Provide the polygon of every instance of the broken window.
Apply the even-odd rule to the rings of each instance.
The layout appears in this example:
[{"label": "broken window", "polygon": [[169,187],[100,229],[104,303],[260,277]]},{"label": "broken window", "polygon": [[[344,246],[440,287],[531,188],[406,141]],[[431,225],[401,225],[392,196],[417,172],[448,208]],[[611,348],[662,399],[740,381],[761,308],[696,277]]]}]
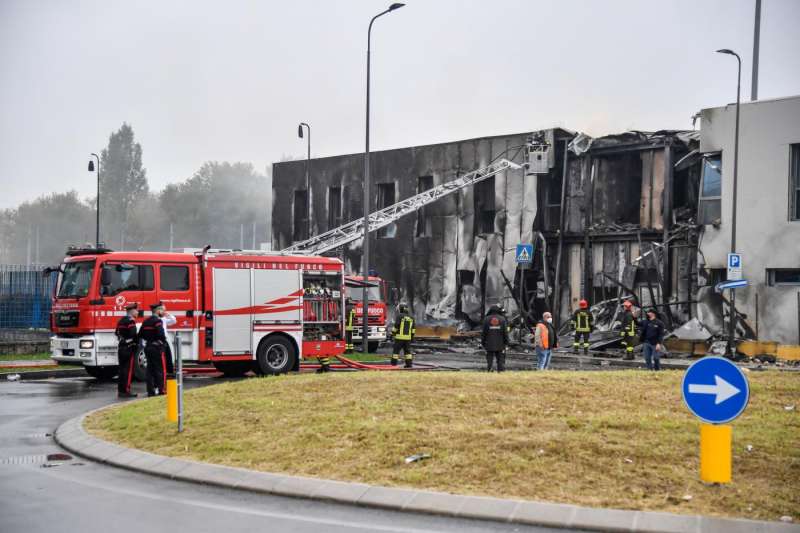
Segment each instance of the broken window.
[{"label": "broken window", "polygon": [[493,176],[478,183],[474,186],[474,235],[494,233],[494,224],[496,211],[495,206],[495,180]]},{"label": "broken window", "polygon": [[[416,237],[430,237],[432,232],[430,218],[427,214],[427,210],[423,207],[417,211],[416,231]],[[417,182],[417,195],[433,188],[433,176],[419,176]]]},{"label": "broken window", "polygon": [[715,223],[721,219],[721,191],[722,187],[721,170],[721,154],[713,154],[705,157],[703,161],[703,170],[700,191],[698,214],[698,223],[704,225]]},{"label": "broken window", "polygon": [[767,281],[769,286],[780,286],[791,285],[793,286],[800,285],[800,269],[767,269]]},{"label": "broken window", "polygon": [[[380,210],[395,204],[395,184],[393,183],[385,183],[377,185],[378,194],[377,197],[377,209]],[[396,231],[396,225],[393,223],[378,230],[377,235],[378,238],[394,238]]]},{"label": "broken window", "polygon": [[796,221],[800,220],[800,144],[792,144],[790,147],[790,220]]},{"label": "broken window", "polygon": [[342,225],[343,216],[342,211],[342,189],[339,187],[329,187],[328,192],[328,231]]},{"label": "broken window", "polygon": [[306,190],[295,190],[294,194],[293,215],[293,241],[300,241],[308,239],[308,226],[309,222],[308,217],[308,196]]}]

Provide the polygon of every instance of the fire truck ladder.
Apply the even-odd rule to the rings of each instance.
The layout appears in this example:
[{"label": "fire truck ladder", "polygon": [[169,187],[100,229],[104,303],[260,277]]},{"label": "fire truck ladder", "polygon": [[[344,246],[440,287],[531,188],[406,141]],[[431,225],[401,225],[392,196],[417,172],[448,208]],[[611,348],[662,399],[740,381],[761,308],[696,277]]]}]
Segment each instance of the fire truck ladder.
[{"label": "fire truck ladder", "polygon": [[[447,182],[370,214],[369,219],[368,231],[372,232],[389,225],[404,216],[414,212],[427,205],[447,195],[477,183],[508,169],[520,169],[522,166],[506,159],[502,159],[497,162],[485,167],[470,172],[452,181]],[[318,255],[349,243],[363,237],[363,218],[361,218],[313,237],[307,240],[296,243],[281,252],[285,254],[308,255]]]}]

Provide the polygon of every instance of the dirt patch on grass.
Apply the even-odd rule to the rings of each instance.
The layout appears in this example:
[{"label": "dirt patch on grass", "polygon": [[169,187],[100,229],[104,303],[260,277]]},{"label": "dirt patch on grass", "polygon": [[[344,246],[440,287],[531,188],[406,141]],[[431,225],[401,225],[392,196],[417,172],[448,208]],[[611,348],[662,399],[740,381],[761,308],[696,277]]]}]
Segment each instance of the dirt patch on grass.
[{"label": "dirt patch on grass", "polygon": [[[800,375],[774,372],[750,373],[751,399],[747,411],[733,423],[734,482],[725,486],[706,486],[698,480],[699,423],[684,407],[680,394],[681,372],[627,372],[467,373],[357,373],[291,376],[250,380],[193,390],[186,394],[186,430],[181,436],[164,418],[164,398],[124,405],[96,414],[87,421],[87,428],[98,436],[155,453],[253,469],[396,486],[607,507],[732,516],[776,520],[785,515],[800,517]],[[433,458],[406,466],[404,457],[423,451]]]}]

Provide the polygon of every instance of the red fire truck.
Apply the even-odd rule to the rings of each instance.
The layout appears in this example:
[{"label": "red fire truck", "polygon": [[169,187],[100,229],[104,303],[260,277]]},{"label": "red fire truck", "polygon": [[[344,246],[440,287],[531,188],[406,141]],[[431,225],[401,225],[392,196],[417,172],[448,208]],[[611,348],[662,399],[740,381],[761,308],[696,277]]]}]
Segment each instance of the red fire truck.
[{"label": "red fire truck", "polygon": [[[338,258],[281,255],[252,251],[206,249],[191,253],[121,252],[92,249],[72,249],[60,267],[51,316],[51,356],[55,361],[82,363],[90,375],[107,380],[117,373],[117,341],[113,331],[128,302],[139,304],[139,323],[150,313],[150,305],[161,300],[178,322],[167,330],[173,344],[175,332],[180,331],[182,360],[189,362],[211,363],[226,375],[237,376],[251,370],[260,374],[281,374],[299,368],[300,359],[343,354],[345,347],[343,336],[344,283],[343,264]],[[144,357],[138,357],[137,377],[143,377]]]},{"label": "red fire truck", "polygon": [[363,276],[352,276],[346,276],[346,296],[354,303],[356,314],[356,319],[353,334],[354,345],[358,351],[363,341],[362,332],[363,286],[367,285],[369,302],[368,307],[368,348],[369,352],[375,352],[380,344],[387,340],[387,327],[388,315],[386,282],[378,276],[368,276],[365,284]]}]

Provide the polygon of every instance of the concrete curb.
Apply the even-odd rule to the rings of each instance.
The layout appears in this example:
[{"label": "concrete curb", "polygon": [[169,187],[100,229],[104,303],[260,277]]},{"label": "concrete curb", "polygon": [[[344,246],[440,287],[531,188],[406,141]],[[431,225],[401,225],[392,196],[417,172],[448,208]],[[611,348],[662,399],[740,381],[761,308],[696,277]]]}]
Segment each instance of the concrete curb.
[{"label": "concrete curb", "polygon": [[58,427],[55,433],[56,442],[70,452],[94,461],[139,472],[177,480],[274,495],[324,500],[353,505],[528,525],[615,532],[680,533],[800,533],[800,525],[739,519],[730,519],[691,515],[581,507],[574,505],[472,496],[390,487],[269,473],[161,456],[113,444],[90,435],[82,428],[85,418],[106,406],[69,420]]},{"label": "concrete curb", "polygon": [[61,377],[88,377],[88,375],[83,367],[75,369],[53,370],[41,370],[17,372],[11,372],[0,374],[0,380],[7,379],[7,376],[15,374],[19,375],[21,380],[28,380],[45,379]]}]

